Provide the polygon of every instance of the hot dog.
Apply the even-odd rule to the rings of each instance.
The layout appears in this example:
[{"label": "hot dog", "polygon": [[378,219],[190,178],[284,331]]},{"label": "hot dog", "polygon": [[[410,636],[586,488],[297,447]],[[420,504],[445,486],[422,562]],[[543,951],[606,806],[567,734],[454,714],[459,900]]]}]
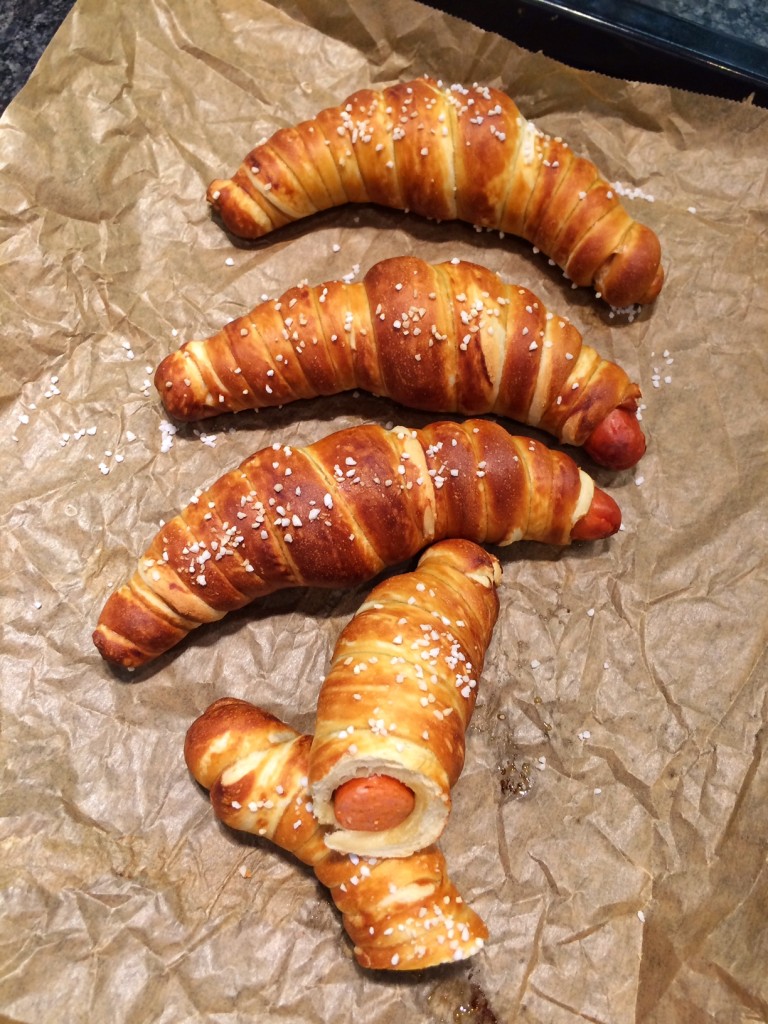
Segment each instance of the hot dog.
[{"label": "hot dog", "polygon": [[599,356],[567,318],[548,310],[542,301],[526,288],[508,284],[486,267],[459,260],[432,265],[412,256],[399,256],[373,264],[361,282],[296,286],[274,300],[262,303],[206,340],[191,340],[161,362],[154,381],[169,415],[188,422],[229,412],[276,407],[296,400],[340,393],[358,388],[416,409],[472,415],[487,413],[509,418],[549,432],[564,444],[582,446],[594,429],[618,406],[627,408],[640,397],[640,389],[620,366]]},{"label": "hot dog", "polygon": [[571,539],[576,540],[596,540],[605,538],[617,532],[621,524],[621,512],[618,505],[612,497],[600,488],[595,487],[591,504],[587,513],[575,523],[571,531]]},{"label": "hot dog", "polygon": [[[324,842],[324,830],[316,821],[307,784],[310,736],[303,735],[252,704],[235,698],[224,698],[211,705],[188,729],[183,756],[195,780],[209,790],[215,815],[230,827],[268,839],[314,869],[318,881],[328,888],[351,941],[357,962],[367,969],[409,971],[464,959],[479,951],[489,934],[483,923],[462,898],[449,878],[444,858],[435,846],[403,859],[362,860],[331,851]],[[244,935],[248,926],[243,918]]]},{"label": "hot dog", "polygon": [[329,848],[361,856],[402,857],[426,847],[442,833],[451,807],[451,789],[463,768],[466,730],[475,703],[482,666],[498,612],[497,588],[501,580],[499,559],[470,541],[453,539],[435,543],[425,551],[414,571],[391,577],[376,586],[338,638],[318,699],[315,733],[310,753],[309,780],[314,812],[320,823],[332,827],[324,839]]},{"label": "hot dog", "polygon": [[337,788],[333,795],[333,803],[336,820],[341,827],[347,830],[373,832],[394,828],[404,822],[413,811],[415,804],[415,795],[409,787],[391,776],[378,774],[366,777],[350,779]]},{"label": "hot dog", "polygon": [[[105,659],[129,668],[142,665],[171,648],[197,626],[219,620],[228,612],[287,586],[348,586],[373,577],[412,556],[436,540],[461,537],[483,544],[505,545],[526,539],[560,546],[573,540],[609,536],[620,524],[620,514],[613,503],[605,532],[596,533],[597,523],[589,512],[595,481],[568,456],[527,437],[514,437],[498,423],[477,419],[461,422],[443,421],[418,429],[363,424],[333,433],[301,449],[277,443],[259,451],[219,479],[158,531],[127,582],[112,594],[103,608],[93,639]],[[573,524],[584,519],[579,532],[572,534]],[[334,788],[358,772],[335,781]]]},{"label": "hot dog", "polygon": [[621,406],[612,411],[592,433],[584,444],[585,451],[598,464],[613,470],[625,470],[635,465],[646,451],[646,440],[633,409]]}]

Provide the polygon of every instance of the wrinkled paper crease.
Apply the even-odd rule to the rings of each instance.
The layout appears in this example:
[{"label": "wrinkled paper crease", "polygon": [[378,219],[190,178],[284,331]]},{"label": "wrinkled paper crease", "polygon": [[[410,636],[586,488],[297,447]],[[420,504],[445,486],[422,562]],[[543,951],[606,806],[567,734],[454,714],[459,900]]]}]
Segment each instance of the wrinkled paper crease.
[{"label": "wrinkled paper crease", "polygon": [[[78,0],[29,82],[0,120],[0,295],[3,435],[2,748],[0,1010],[14,1021],[48,1022],[65,1006],[67,1021],[353,1021],[453,1021],[467,1006],[497,1022],[758,1020],[768,1007],[766,694],[768,446],[767,113],[753,106],[579,72],[412,1],[218,0]],[[183,733],[210,702],[226,694],[251,699],[300,729],[312,730],[317,692],[336,637],[369,590],[283,592],[203,630],[145,673],[122,677],[102,663],[89,638],[104,600],[130,573],[155,531],[202,487],[272,440],[305,444],[332,430],[366,421],[424,424],[431,418],[360,393],[172,429],[149,382],[164,354],[299,282],[362,275],[375,260],[403,253],[475,260],[537,293],[641,384],[649,452],[634,472],[594,475],[622,506],[625,529],[608,541],[559,551],[520,543],[504,550],[501,607],[443,848],[459,889],[489,925],[491,941],[471,962],[408,977],[368,975],[356,966],[336,912],[311,873],[277,850],[220,826],[182,762]],[[231,173],[256,141],[364,87],[422,75],[504,88],[542,129],[561,135],[631,193],[625,202],[662,240],[668,280],[656,305],[637,316],[615,315],[518,240],[371,207],[333,209],[251,245],[233,243],[211,217],[203,195],[210,179]]]}]

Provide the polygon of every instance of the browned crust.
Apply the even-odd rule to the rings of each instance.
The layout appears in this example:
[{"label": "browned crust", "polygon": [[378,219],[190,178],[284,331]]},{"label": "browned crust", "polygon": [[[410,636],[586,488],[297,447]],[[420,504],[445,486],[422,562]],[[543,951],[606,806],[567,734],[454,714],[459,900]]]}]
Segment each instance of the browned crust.
[{"label": "browned crust", "polygon": [[210,791],[214,814],[231,827],[247,832],[270,836],[273,842],[313,868],[319,881],[329,889],[351,941],[357,963],[366,968],[402,971],[420,969],[474,955],[488,937],[487,928],[475,912],[465,904],[448,875],[444,857],[434,845],[410,857],[367,861],[331,852],[323,841],[324,833],[313,816],[307,783],[310,737],[303,736],[268,713],[241,699],[223,698],[212,705],[190,725],[183,753],[192,776]]},{"label": "browned crust", "polygon": [[612,307],[653,301],[663,283],[658,238],[654,246],[626,210],[614,190],[591,161],[573,154],[564,140],[544,134],[522,116],[512,100],[500,91],[485,86],[448,86],[427,77],[377,90],[363,89],[294,128],[281,128],[271,139],[252,150],[231,180],[215,180],[209,187],[207,197],[230,231],[254,239],[290,221],[343,202],[372,202],[407,210],[435,220],[459,219],[526,238],[554,260],[577,285],[593,285]]},{"label": "browned crust", "polygon": [[507,284],[490,270],[463,260],[432,265],[409,255],[376,262],[357,285],[333,281],[312,287],[297,286],[255,308],[203,342],[188,342],[159,365],[155,382],[168,413],[180,419],[269,406],[360,387],[413,408],[476,415],[491,412],[547,430],[563,442],[580,445],[613,410],[639,397],[639,389],[617,365],[601,358],[566,318],[551,312],[529,289]]},{"label": "browned crust", "polygon": [[578,470],[571,458],[530,440],[509,435],[500,425],[484,420],[435,423],[419,431],[366,425],[336,432],[302,449],[278,444],[259,451],[217,481],[155,535],[130,582],[107,598],[93,638],[104,657],[118,664],[134,666],[148,661],[174,646],[190,630],[283,587],[297,586],[354,586],[411,557],[436,538],[461,537],[481,543],[507,543],[520,538],[567,545],[582,487]]},{"label": "browned crust", "polygon": [[502,573],[495,557],[467,540],[445,540],[426,549],[414,571],[391,577],[374,588],[363,606],[343,630],[335,646],[329,671],[318,694],[315,737],[310,754],[309,777],[310,787],[323,780],[347,754],[348,740],[339,734],[338,723],[353,724],[358,744],[373,718],[392,724],[392,737],[370,739],[373,749],[384,750],[388,759],[397,760],[404,744],[420,753],[416,756],[420,771],[426,773],[438,788],[446,782],[445,802],[464,764],[465,732],[477,698],[479,679],[498,613],[499,603],[496,589]]}]

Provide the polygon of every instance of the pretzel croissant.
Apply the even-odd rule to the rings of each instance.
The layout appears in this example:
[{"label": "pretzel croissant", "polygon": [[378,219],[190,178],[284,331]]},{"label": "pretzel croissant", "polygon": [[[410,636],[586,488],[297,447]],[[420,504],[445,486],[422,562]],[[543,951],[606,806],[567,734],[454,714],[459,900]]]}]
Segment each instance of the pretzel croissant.
[{"label": "pretzel croissant", "polygon": [[[498,559],[470,541],[446,540],[427,548],[413,572],[392,577],[375,587],[338,639],[318,700],[315,733],[310,753],[309,782],[316,818],[322,824],[336,827],[326,835],[326,845],[341,852],[389,857],[409,855],[437,840],[445,827],[451,803],[450,792],[463,769],[466,729],[475,705],[478,679],[500,607],[496,590],[502,576]],[[396,797],[388,797],[394,785]]]},{"label": "pretzel croissant", "polygon": [[215,814],[230,827],[266,837],[313,868],[318,880],[328,888],[354,946],[355,960],[365,968],[396,970],[418,969],[467,958],[482,948],[488,932],[480,918],[462,899],[447,874],[445,859],[435,846],[406,858],[381,860],[340,854],[329,849],[324,842],[324,830],[316,821],[307,784],[310,736],[302,735],[248,702],[227,697],[214,703],[189,727],[183,752],[190,771],[199,783],[209,789]]},{"label": "pretzel croissant", "polygon": [[161,362],[154,381],[168,413],[181,420],[195,420],[225,412],[276,406],[299,399],[337,393],[358,387],[418,409],[466,414],[494,413],[544,429],[568,444],[584,445],[596,462],[620,470],[635,464],[646,447],[634,412],[640,391],[620,367],[601,358],[566,318],[553,314],[528,289],[504,283],[495,273],[475,264],[456,260],[433,266],[418,258],[405,256],[384,260],[372,266],[361,283],[328,282],[316,287],[296,286],[274,301],[264,302],[205,341],[191,340]]},{"label": "pretzel croissant", "polygon": [[295,586],[345,587],[373,578],[384,568],[406,560],[435,540],[455,536],[490,544],[507,544],[524,538],[563,546],[572,540],[605,537],[620,528],[619,508],[568,456],[524,437],[515,438],[495,423],[479,420],[435,423],[421,430],[364,425],[336,432],[302,449],[276,443],[258,452],[225,475],[158,531],[129,582],[108,597],[92,637],[103,658],[127,667],[139,666],[171,648],[193,629],[280,588]]},{"label": "pretzel croissant", "polygon": [[622,307],[654,300],[663,283],[659,240],[649,228],[633,220],[591,161],[574,155],[566,143],[541,132],[502,91],[483,86],[450,86],[426,77],[380,90],[363,89],[308,121],[281,129],[251,151],[231,179],[211,182],[207,198],[232,233],[252,240],[315,212],[349,202],[374,203],[414,212],[438,220],[456,219],[523,237],[554,260],[575,285],[592,285],[611,306]]}]

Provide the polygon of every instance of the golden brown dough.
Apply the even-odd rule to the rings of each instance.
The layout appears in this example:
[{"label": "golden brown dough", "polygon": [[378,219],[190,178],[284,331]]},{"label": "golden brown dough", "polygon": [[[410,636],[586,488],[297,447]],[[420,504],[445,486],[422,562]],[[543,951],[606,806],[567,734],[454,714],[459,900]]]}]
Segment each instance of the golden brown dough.
[{"label": "golden brown dough", "polygon": [[[361,283],[327,282],[316,287],[298,286],[233,321],[209,339],[190,341],[160,362],[154,381],[167,412],[179,420],[195,420],[225,412],[272,407],[303,399],[361,388],[416,409],[472,415],[491,412],[543,429],[567,444],[584,445],[617,408],[634,413],[641,390],[617,364],[602,359],[565,317],[553,313],[527,288],[505,284],[499,276],[476,264],[458,260],[432,265],[411,255],[383,260],[370,268]],[[625,422],[622,436],[601,445],[597,433],[589,452],[601,464],[623,469],[633,465],[644,449],[642,433],[634,415]]]},{"label": "golden brown dough", "polygon": [[231,233],[253,240],[299,218],[348,202],[374,203],[406,210],[440,221],[455,219],[523,237],[555,261],[576,285],[592,285],[605,301],[616,308],[653,301],[664,282],[659,241],[651,229],[634,220],[622,206],[615,191],[588,159],[576,156],[561,138],[548,136],[523,117],[514,102],[504,93],[486,86],[449,85],[426,77],[378,90],[362,89],[308,121],[280,130],[250,152],[231,179],[212,181],[207,198]]},{"label": "golden brown dough", "polygon": [[319,881],[328,888],[352,943],[357,963],[366,968],[405,971],[465,959],[481,949],[489,933],[480,918],[463,900],[448,877],[445,860],[435,846],[406,858],[381,859],[343,855],[330,850],[324,842],[324,830],[315,819],[307,783],[310,736],[302,735],[248,702],[226,697],[214,703],[190,726],[185,743],[185,760],[198,783],[209,789],[215,814],[230,827],[268,838],[313,868]]},{"label": "golden brown dough", "polygon": [[[450,792],[464,766],[465,732],[475,705],[479,677],[498,613],[497,587],[502,577],[498,559],[468,540],[445,540],[426,549],[413,572],[391,577],[376,587],[340,635],[318,698],[315,733],[310,753],[309,782],[316,816],[321,824],[332,826],[325,843],[341,852],[389,857],[408,855],[438,840],[446,824],[451,804]],[[387,829],[353,830],[339,826],[336,790],[349,780],[371,776],[394,777],[414,793],[416,806],[402,821]],[[368,797],[374,792],[375,779],[368,787]]]},{"label": "golden brown dough", "polygon": [[[418,430],[363,425],[336,432],[302,449],[276,443],[258,452],[223,477],[158,531],[129,582],[108,597],[92,637],[103,658],[126,667],[140,666],[168,650],[194,629],[277,589],[294,586],[348,587],[373,578],[384,568],[405,561],[435,540],[459,536],[481,543],[502,545],[525,539],[560,545],[568,544],[577,528],[581,540],[608,536],[620,527],[619,507],[568,457],[528,438],[511,436],[500,426],[482,419],[462,423],[440,422]],[[591,516],[593,500],[599,502],[600,516]]]}]

